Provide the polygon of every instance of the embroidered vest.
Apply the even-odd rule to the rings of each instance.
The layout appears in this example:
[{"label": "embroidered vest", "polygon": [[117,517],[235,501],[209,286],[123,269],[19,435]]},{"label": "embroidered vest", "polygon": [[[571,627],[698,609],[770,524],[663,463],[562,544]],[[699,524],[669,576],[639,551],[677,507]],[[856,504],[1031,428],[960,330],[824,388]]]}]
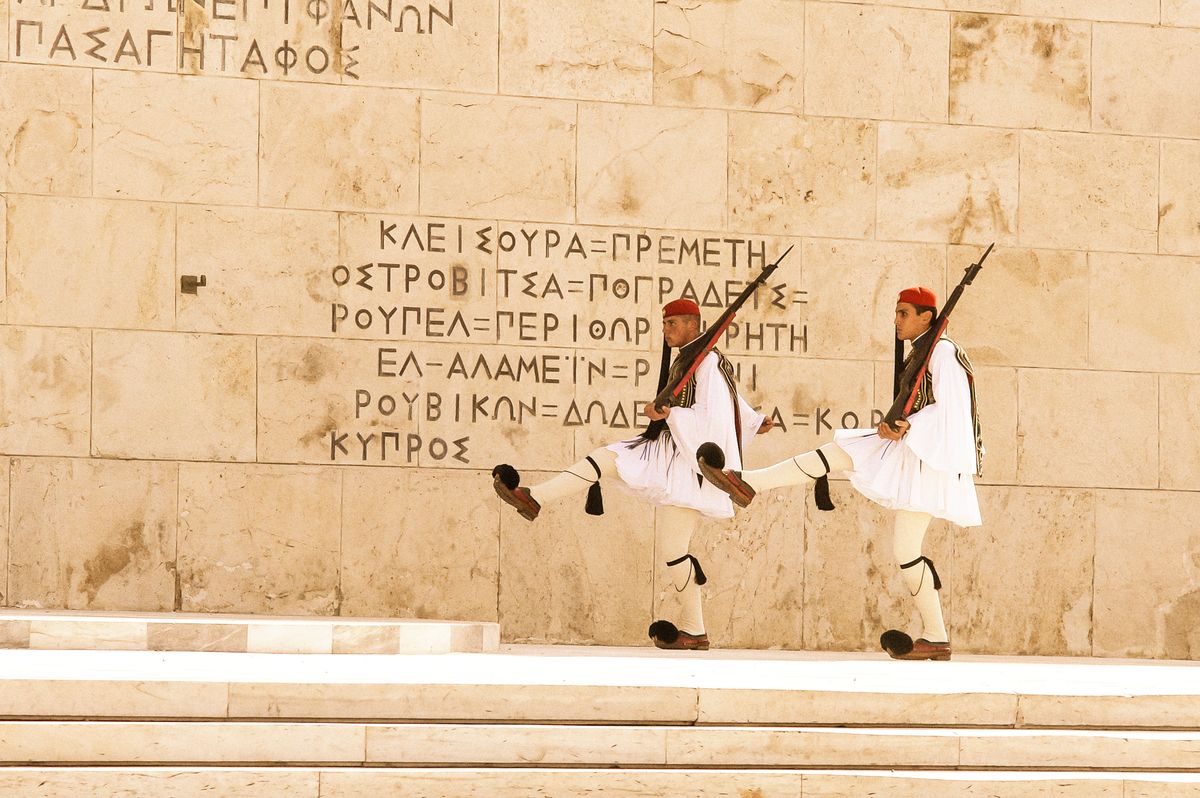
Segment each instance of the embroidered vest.
[{"label": "embroidered vest", "polygon": [[[966,373],[970,392],[972,423],[973,427],[976,459],[976,474],[981,476],[984,449],[977,407],[973,367],[965,351],[950,339],[944,336],[940,339],[949,342],[955,349],[956,360]],[[936,403],[936,398],[933,393],[932,369],[926,369],[920,384],[910,413],[914,413],[925,407]],[[913,355],[911,350],[903,364],[906,368]]]}]

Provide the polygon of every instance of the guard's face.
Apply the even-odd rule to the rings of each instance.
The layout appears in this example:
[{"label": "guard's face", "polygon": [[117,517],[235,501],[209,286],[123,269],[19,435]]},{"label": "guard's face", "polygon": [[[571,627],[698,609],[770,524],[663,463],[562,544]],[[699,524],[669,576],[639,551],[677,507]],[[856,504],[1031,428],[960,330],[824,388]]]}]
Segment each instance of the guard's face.
[{"label": "guard's face", "polygon": [[663,331],[664,339],[670,347],[679,347],[695,339],[699,334],[699,319],[694,316],[671,316],[663,319]]},{"label": "guard's face", "polygon": [[895,327],[897,340],[910,341],[916,338],[929,329],[932,314],[926,313],[918,315],[915,306],[910,303],[902,302],[896,304],[895,315]]}]

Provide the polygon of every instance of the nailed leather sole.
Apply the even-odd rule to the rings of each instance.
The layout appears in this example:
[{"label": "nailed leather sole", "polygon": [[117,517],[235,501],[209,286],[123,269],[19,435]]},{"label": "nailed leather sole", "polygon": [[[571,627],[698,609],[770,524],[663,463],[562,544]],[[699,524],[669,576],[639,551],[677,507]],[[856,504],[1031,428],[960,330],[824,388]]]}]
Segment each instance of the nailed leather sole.
[{"label": "nailed leather sole", "polygon": [[494,490],[499,497],[518,511],[519,515],[529,521],[535,520],[540,511],[540,506],[532,497],[526,488],[520,487],[510,489],[496,476],[493,481]]},{"label": "nailed leather sole", "polygon": [[712,467],[702,456],[697,458],[699,469],[706,480],[730,496],[731,500],[740,507],[744,508],[749,506],[756,494],[753,488],[739,478],[736,472]]}]

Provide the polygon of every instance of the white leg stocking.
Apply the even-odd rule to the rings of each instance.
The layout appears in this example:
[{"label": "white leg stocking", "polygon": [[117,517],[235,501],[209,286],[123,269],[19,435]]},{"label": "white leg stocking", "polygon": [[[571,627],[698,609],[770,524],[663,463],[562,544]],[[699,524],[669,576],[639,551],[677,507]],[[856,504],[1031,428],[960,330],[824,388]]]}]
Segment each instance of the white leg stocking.
[{"label": "white leg stocking", "polygon": [[676,593],[680,606],[677,626],[680,630],[695,635],[705,634],[702,606],[701,587],[696,582],[694,565],[688,556],[691,538],[700,520],[699,512],[691,509],[669,506],[661,506],[656,509],[656,551],[659,562],[676,564],[667,566],[663,590],[667,594]]},{"label": "white leg stocking", "polygon": [[[830,442],[815,450],[798,455],[766,468],[742,472],[741,478],[754,489],[756,493],[783,487],[810,483],[829,472],[853,470],[853,462],[849,455],[835,443]],[[818,452],[823,453],[829,465],[828,471]]]},{"label": "white leg stocking", "polygon": [[[596,469],[586,458],[574,464],[564,471],[544,482],[529,488],[530,493],[539,504],[544,506],[548,503],[582,492],[590,488],[598,479]],[[614,476],[616,472],[616,453],[602,447],[588,454],[600,469],[600,478]]]},{"label": "white leg stocking", "polygon": [[929,514],[902,510],[896,513],[894,532],[894,553],[910,593],[913,596],[922,620],[923,628],[922,636],[930,642],[948,642],[948,635],[944,625],[939,592],[934,586],[934,573],[927,561],[922,558],[922,542],[932,518]]}]

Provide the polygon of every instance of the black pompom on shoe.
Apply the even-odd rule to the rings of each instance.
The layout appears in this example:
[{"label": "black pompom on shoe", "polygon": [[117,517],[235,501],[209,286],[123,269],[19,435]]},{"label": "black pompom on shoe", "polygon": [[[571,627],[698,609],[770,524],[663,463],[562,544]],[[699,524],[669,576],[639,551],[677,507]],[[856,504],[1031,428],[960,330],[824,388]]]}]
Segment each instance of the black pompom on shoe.
[{"label": "black pompom on shoe", "polygon": [[725,456],[720,446],[713,442],[706,442],[697,449],[697,459],[703,459],[705,463],[714,469],[719,470],[725,468]]},{"label": "black pompom on shoe", "polygon": [[881,635],[880,642],[882,649],[894,658],[902,657],[912,652],[914,645],[913,639],[907,634],[901,631],[895,629],[886,631]]},{"label": "black pompom on shoe", "polygon": [[675,643],[679,637],[679,629],[671,622],[664,620],[655,620],[649,627],[648,634],[650,638],[669,644]]},{"label": "black pompom on shoe", "polygon": [[511,491],[520,485],[520,481],[519,472],[509,464],[498,464],[492,470],[491,474],[495,479],[499,479],[502,484]]}]

